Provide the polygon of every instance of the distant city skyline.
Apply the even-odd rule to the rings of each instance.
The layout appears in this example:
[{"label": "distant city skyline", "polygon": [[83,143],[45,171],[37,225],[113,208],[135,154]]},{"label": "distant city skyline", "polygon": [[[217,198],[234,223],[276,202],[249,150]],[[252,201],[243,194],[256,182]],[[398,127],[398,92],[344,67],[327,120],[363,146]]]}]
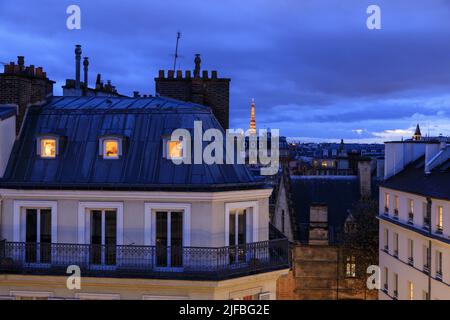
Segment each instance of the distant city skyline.
[{"label": "distant city skyline", "polygon": [[[34,3],[21,0],[3,0],[0,4],[0,36],[4,45],[0,47],[0,62],[16,61],[16,56],[25,55],[26,63],[44,67],[49,77],[56,81],[54,95],[62,94],[61,87],[66,79],[74,76],[73,48],[75,44],[83,44],[83,56],[89,56],[91,87],[98,72],[106,80],[111,79],[121,93],[131,96],[134,89],[146,94],[154,94],[154,81],[159,69],[172,69],[177,31],[181,31],[178,66],[182,70],[193,69],[194,54],[201,53],[202,69],[217,70],[221,76],[231,78],[230,123],[232,128],[249,128],[251,99],[255,98],[257,128],[279,128],[282,135],[303,141],[326,142],[343,140],[347,142],[378,142],[410,138],[419,122],[425,135],[450,135],[450,19],[450,3],[443,0],[429,2],[349,0],[344,4],[338,0],[290,1],[237,1],[216,2],[195,0],[189,1],[129,1],[125,4],[103,0],[94,3],[83,0],[75,2],[81,9],[81,30],[67,30],[66,25],[66,9],[73,1],[44,0]],[[381,7],[382,30],[366,29],[366,9],[372,3]]]}]

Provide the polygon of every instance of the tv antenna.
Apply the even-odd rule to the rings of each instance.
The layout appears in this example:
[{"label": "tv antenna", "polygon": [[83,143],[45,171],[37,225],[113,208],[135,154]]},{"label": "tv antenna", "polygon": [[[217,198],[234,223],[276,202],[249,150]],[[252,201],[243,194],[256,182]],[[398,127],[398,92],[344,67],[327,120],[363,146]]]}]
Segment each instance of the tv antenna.
[{"label": "tv antenna", "polygon": [[181,37],[181,32],[177,32],[176,44],[174,58],[174,62],[173,69],[175,72],[176,68],[177,58],[179,57],[178,53],[178,49],[179,41]]}]

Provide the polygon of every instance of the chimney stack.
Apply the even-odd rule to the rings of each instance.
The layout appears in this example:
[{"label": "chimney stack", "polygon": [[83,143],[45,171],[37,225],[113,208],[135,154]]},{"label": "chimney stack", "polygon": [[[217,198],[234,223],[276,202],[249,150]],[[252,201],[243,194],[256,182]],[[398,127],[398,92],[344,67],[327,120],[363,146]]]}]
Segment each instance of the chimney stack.
[{"label": "chimney stack", "polygon": [[22,71],[24,70],[24,56],[18,56],[18,64],[21,72]]},{"label": "chimney stack", "polygon": [[83,65],[84,69],[84,86],[87,90],[88,86],[88,70],[89,62],[88,57],[84,57]]},{"label": "chimney stack", "polygon": [[358,162],[358,172],[360,188],[360,195],[361,199],[367,199],[371,198],[372,194],[371,185],[371,160],[369,159],[360,159]]},{"label": "chimney stack", "polygon": [[200,69],[201,61],[200,54],[195,54],[194,64],[195,62],[194,77],[196,78],[200,77]]},{"label": "chimney stack", "polygon": [[76,63],[76,80],[75,85],[76,89],[79,89],[80,87],[80,67],[82,50],[81,49],[81,45],[76,45],[75,51]]}]

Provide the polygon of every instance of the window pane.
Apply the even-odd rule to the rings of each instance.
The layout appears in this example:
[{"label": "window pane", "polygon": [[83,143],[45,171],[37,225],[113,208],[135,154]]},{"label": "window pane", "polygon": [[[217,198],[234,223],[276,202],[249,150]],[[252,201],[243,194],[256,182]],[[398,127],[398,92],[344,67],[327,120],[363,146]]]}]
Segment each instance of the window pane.
[{"label": "window pane", "polygon": [[101,233],[102,225],[101,219],[102,213],[98,210],[92,210],[91,213],[91,263],[96,264],[101,264],[101,250],[102,240]]},{"label": "window pane", "polygon": [[40,212],[40,257],[41,263],[50,263],[51,257],[51,209],[42,209]]},{"label": "window pane", "polygon": [[182,142],[180,141],[168,141],[168,157],[169,159],[173,159],[182,158],[183,156]]},{"label": "window pane", "polygon": [[116,140],[105,140],[104,143],[104,157],[109,158],[118,158],[118,141]]},{"label": "window pane", "polygon": [[41,142],[41,157],[48,157],[52,158],[56,157],[56,140],[54,139],[42,139]]},{"label": "window pane", "polygon": [[27,209],[26,212],[26,262],[29,263],[36,262],[37,254],[36,256],[37,244],[36,246],[37,240],[37,209]]},{"label": "window pane", "polygon": [[106,211],[105,214],[105,261],[107,265],[114,265],[116,260],[116,211]]},{"label": "window pane", "polygon": [[171,212],[171,266],[178,267],[182,266],[183,257],[182,254],[182,236],[183,232],[182,223],[182,212]]},{"label": "window pane", "polygon": [[167,212],[156,212],[156,244],[157,266],[167,266],[167,247],[168,243],[167,230]]}]

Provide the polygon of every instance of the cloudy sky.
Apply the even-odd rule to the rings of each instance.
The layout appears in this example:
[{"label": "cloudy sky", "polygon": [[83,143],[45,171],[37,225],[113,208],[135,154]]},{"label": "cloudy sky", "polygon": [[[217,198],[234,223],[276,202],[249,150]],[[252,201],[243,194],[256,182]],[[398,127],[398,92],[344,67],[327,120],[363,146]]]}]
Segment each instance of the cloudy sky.
[{"label": "cloudy sky", "polygon": [[[98,72],[106,79],[111,79],[121,93],[131,95],[134,90],[154,95],[154,78],[159,70],[172,68],[176,31],[181,31],[179,69],[193,69],[194,53],[202,54],[202,69],[218,70],[220,76],[231,78],[231,127],[248,128],[251,98],[256,100],[256,120],[259,128],[280,128],[282,134],[308,141],[325,141],[343,138],[348,141],[381,141],[410,136],[416,124],[421,123],[423,133],[450,135],[450,0],[413,1],[409,0],[163,0],[94,1],[57,0],[0,0],[0,63],[15,60],[17,55],[25,55],[25,63],[43,67],[56,83],[55,94],[61,94],[61,86],[65,79],[74,77],[74,44],[83,45],[83,55],[90,57],[91,82]],[[66,9],[72,3],[81,7],[81,30],[67,30],[66,25]],[[381,9],[382,30],[368,30],[366,26],[368,4],[377,4]]]}]

